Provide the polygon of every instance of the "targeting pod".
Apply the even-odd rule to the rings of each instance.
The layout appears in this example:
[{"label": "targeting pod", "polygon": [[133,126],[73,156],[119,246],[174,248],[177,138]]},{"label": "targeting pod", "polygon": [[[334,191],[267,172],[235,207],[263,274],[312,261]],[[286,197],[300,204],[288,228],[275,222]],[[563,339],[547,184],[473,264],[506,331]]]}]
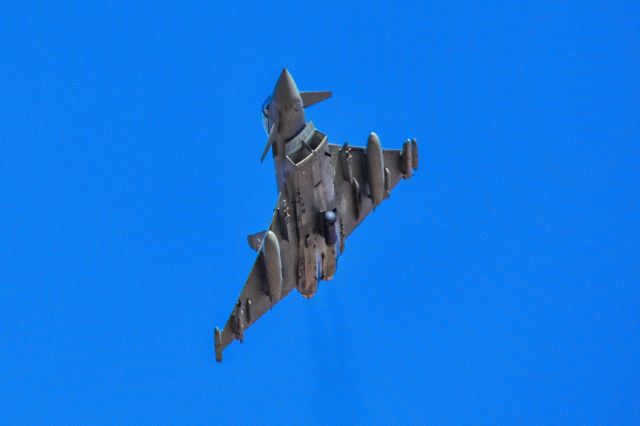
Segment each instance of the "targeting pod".
[{"label": "targeting pod", "polygon": [[324,237],[327,245],[332,246],[336,243],[337,239],[336,227],[335,225],[337,218],[337,214],[333,211],[330,210],[323,213],[322,212]]}]

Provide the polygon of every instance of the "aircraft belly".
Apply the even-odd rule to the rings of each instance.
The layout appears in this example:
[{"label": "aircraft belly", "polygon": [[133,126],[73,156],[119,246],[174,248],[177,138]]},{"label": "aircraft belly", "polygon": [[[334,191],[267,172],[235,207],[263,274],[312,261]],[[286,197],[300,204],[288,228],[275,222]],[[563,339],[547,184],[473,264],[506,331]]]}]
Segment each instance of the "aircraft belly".
[{"label": "aircraft belly", "polygon": [[222,351],[234,340],[243,341],[245,331],[282,299],[295,287],[305,297],[312,297],[317,290],[319,280],[331,280],[336,272],[337,260],[344,249],[345,240],[371,211],[385,199],[401,178],[409,179],[418,166],[418,148],[415,140],[407,140],[401,150],[382,149],[378,136],[371,132],[366,148],[358,147],[330,145],[326,135],[305,119],[304,108],[328,98],[331,92],[300,92],[288,71],[284,68],[272,93],[262,106],[263,123],[268,135],[261,162],[270,150],[273,156],[279,196],[268,230],[248,236],[249,246],[258,252],[250,273],[223,328],[214,330],[214,342],[216,361],[222,361]]},{"label": "aircraft belly", "polygon": [[319,279],[331,279],[335,273],[336,253],[335,245],[327,246],[322,229],[322,212],[335,209],[334,177],[335,173],[331,155],[329,151],[326,136],[319,132],[305,129],[301,134],[300,140],[295,139],[291,141],[292,147],[288,148],[287,179],[286,188],[290,195],[289,199],[294,200],[293,206],[295,214],[299,248],[298,269],[298,289],[303,296],[310,297],[316,292]]}]

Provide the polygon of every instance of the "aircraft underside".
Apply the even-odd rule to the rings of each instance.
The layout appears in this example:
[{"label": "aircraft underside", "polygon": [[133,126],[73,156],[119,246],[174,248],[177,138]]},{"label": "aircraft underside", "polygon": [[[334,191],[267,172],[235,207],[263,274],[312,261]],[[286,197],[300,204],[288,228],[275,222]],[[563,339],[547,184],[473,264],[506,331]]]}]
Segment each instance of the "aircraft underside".
[{"label": "aircraft underside", "polygon": [[344,145],[330,144],[326,135],[304,120],[304,107],[328,98],[330,92],[306,92],[301,95],[285,68],[272,94],[263,108],[266,126],[269,137],[262,158],[272,148],[279,194],[268,230],[248,236],[249,245],[258,252],[258,256],[224,328],[215,330],[216,361],[222,361],[222,350],[234,340],[243,341],[245,330],[295,288],[307,299],[317,293],[319,280],[331,280],[336,273],[338,256],[344,251],[346,239],[366,216],[388,197],[391,191],[400,180],[410,178],[418,166],[418,152],[416,140],[406,140],[401,150],[383,150],[375,132],[369,135],[366,148]]}]

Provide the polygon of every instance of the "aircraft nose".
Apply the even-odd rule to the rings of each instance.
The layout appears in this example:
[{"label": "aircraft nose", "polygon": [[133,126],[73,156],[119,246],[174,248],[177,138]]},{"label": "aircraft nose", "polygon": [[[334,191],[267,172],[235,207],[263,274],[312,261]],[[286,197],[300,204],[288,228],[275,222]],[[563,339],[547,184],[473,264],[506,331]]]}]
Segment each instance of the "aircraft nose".
[{"label": "aircraft nose", "polygon": [[299,98],[300,94],[296,85],[296,84],[288,70],[285,67],[279,77],[273,92],[273,100],[281,104],[287,104]]}]

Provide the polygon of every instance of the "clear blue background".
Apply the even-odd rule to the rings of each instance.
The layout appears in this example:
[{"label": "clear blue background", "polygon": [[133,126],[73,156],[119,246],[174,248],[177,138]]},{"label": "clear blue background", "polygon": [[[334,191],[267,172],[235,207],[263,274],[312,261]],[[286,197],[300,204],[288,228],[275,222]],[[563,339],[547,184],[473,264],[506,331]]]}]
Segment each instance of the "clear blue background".
[{"label": "clear blue background", "polygon": [[[0,3],[0,332],[0,418],[9,423],[366,423],[639,424],[640,416],[640,4],[633,2],[404,3],[347,5],[342,2],[249,2],[238,5],[206,1],[122,4],[114,2]],[[315,298],[307,301],[294,292],[247,332],[245,343],[228,347],[223,364],[214,363],[213,327],[224,324],[255,258],[244,237],[267,226],[276,197],[272,163],[258,161],[265,139],[258,111],[283,66],[289,67],[301,90],[333,90],[334,98],[309,110],[307,115],[336,143],[364,144],[369,131],[377,131],[385,147],[398,148],[407,136],[420,140],[420,169],[350,237],[334,281],[322,284]]]}]

